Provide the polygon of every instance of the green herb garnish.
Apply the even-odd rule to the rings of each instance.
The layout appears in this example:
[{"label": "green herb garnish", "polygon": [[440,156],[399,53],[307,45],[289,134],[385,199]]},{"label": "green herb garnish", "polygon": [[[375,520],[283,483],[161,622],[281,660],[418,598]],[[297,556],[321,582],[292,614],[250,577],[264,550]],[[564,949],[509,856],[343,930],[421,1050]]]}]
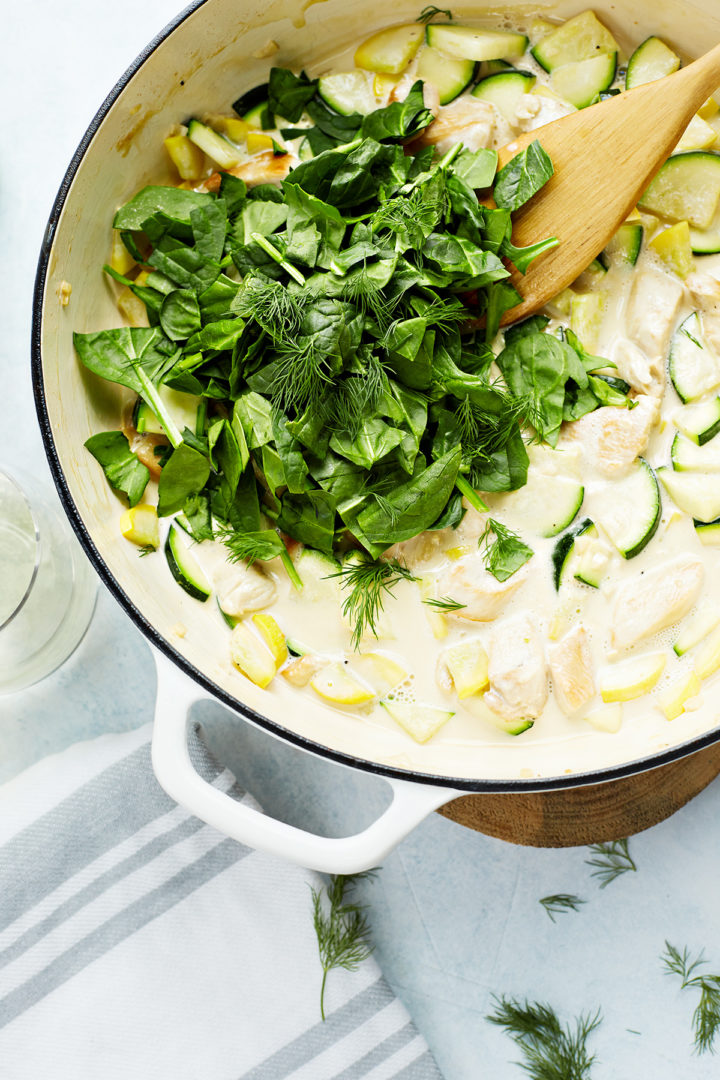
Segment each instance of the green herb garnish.
[{"label": "green herb garnish", "polygon": [[584,860],[588,865],[595,868],[591,875],[600,879],[600,888],[604,888],[618,877],[629,871],[637,871],[637,867],[629,852],[629,843],[627,839],[620,840],[592,845],[588,848],[595,858]]},{"label": "green herb garnish", "polygon": [[368,940],[369,929],[365,913],[365,907],[347,901],[346,894],[359,880],[374,876],[374,870],[359,874],[333,876],[324,891],[312,888],[313,921],[323,973],[320,991],[320,1007],[322,1019],[326,1020],[324,998],[328,973],[335,968],[344,968],[350,971],[356,970],[360,964],[372,954],[373,947]]},{"label": "green herb garnish", "polygon": [[545,909],[552,922],[555,922],[555,914],[565,912],[570,910],[575,911],[579,911],[579,906],[587,902],[575,895],[567,894],[555,894],[540,899],[539,902]]},{"label": "green herb garnish", "polygon": [[533,550],[521,540],[519,536],[506,526],[494,519],[488,519],[486,526],[478,541],[479,548],[484,548],[484,557],[487,570],[499,581],[505,581],[520,569],[534,554]]},{"label": "green herb garnish", "polygon": [[524,1059],[521,1066],[533,1080],[589,1080],[591,1068],[596,1056],[589,1054],[587,1047],[588,1036],[600,1025],[601,1015],[599,1010],[593,1015],[581,1015],[575,1022],[574,1028],[570,1025],[564,1026],[550,1005],[538,1002],[522,1001],[494,995],[495,1009],[486,1019],[504,1029],[521,1049]]},{"label": "green herb garnish", "polygon": [[393,595],[394,588],[402,580],[416,580],[411,572],[395,560],[371,560],[361,559],[349,561],[335,574],[329,576],[339,578],[342,589],[348,593],[343,602],[343,614],[352,625],[352,641],[354,649],[358,649],[362,638],[367,630],[377,638],[377,621],[384,607],[385,597]]},{"label": "green herb garnish", "polygon": [[694,973],[707,963],[702,952],[692,961],[687,946],[681,952],[666,940],[666,951],[661,958],[667,973],[679,976],[681,980],[681,989],[695,989],[700,991],[700,999],[693,1013],[693,1034],[696,1053],[715,1052],[715,1039],[720,1029],[720,975]]},{"label": "green herb garnish", "polygon": [[433,5],[430,5],[425,7],[417,18],[416,22],[427,24],[433,20],[437,15],[444,15],[450,22],[454,19],[451,11],[447,9],[441,9]]},{"label": "green herb garnish", "polygon": [[445,597],[437,599],[429,598],[422,600],[423,603],[440,611],[448,613],[462,609],[468,606],[449,597]]}]

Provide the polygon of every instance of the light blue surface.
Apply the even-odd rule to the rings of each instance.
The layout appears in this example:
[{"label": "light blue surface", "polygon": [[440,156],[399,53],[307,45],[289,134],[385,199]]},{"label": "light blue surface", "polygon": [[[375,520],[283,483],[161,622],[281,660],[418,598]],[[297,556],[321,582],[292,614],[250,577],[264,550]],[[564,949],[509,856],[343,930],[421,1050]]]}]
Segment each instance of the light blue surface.
[{"label": "light blue surface", "polygon": [[[601,1006],[605,1021],[591,1041],[599,1056],[593,1079],[651,1077],[655,1080],[702,1080],[720,1075],[718,1061],[691,1055],[690,1023],[695,997],[664,975],[658,960],[665,938],[696,951],[705,946],[714,971],[720,971],[719,893],[720,785],[715,784],[674,818],[630,842],[638,867],[601,892],[585,864],[586,850],[544,851],[516,848],[471,832],[433,814],[386,862],[376,880],[363,884],[380,963],[429,1041],[448,1080],[508,1080],[525,1075],[512,1063],[518,1056],[508,1038],[485,1021],[493,992],[547,999],[566,1017]],[[36,258],[50,206],[64,170],[86,126],[116,77],[177,9],[172,0],[124,0],[120,9],[86,0],[7,5],[3,30],[4,139],[0,167],[0,294],[3,298],[2,359],[4,422],[0,427],[0,460],[48,475],[32,403],[29,369],[30,304]],[[108,593],[101,591],[93,624],[77,652],[62,670],[23,694],[0,699],[0,781],[41,757],[96,734],[132,729],[150,718],[156,680],[148,645]],[[329,834],[345,835],[371,820],[382,807],[388,789],[382,781],[314,760],[249,728],[217,705],[205,704],[197,709],[213,748],[271,813]],[[556,892],[575,893],[588,900],[584,907],[551,923],[537,899]]]}]

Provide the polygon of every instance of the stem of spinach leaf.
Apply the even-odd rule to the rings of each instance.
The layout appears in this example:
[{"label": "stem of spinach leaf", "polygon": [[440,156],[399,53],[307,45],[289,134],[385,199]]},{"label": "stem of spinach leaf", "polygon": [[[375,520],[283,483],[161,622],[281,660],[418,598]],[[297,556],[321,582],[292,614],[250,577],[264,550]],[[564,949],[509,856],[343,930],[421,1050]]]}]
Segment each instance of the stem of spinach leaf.
[{"label": "stem of spinach leaf", "polygon": [[251,237],[256,244],[260,247],[276,262],[300,285],[305,285],[305,279],[301,272],[292,264],[285,260],[281,253],[263,236],[260,233],[252,232]]},{"label": "stem of spinach leaf", "polygon": [[142,395],[162,426],[173,448],[177,449],[183,441],[182,436],[160,397],[158,390],[138,363],[133,363],[133,368],[142,388]]},{"label": "stem of spinach leaf", "polygon": [[479,512],[488,511],[488,507],[479,496],[475,490],[462,475],[458,474],[455,481],[455,485],[462,495],[466,498],[473,508]]},{"label": "stem of spinach leaf", "polygon": [[280,557],[290,580],[295,588],[299,591],[303,589],[304,585],[302,580],[299,575],[286,547],[284,545],[284,550]]}]

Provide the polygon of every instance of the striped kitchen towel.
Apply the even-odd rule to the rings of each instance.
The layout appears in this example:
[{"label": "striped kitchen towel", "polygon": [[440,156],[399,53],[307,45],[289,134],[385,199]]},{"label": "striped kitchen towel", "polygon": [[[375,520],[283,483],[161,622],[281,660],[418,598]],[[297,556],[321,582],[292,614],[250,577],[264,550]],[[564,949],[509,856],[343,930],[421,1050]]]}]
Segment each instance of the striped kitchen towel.
[{"label": "striped kitchen towel", "polygon": [[[159,787],[151,771],[149,726],[129,734],[102,737],[40,762],[0,790],[0,1077],[4,1080],[238,1080],[360,1080],[440,1080],[440,1074],[424,1041],[370,957],[356,973],[333,971],[326,995],[327,1022],[320,1022],[318,993],[321,974],[311,916],[309,883],[318,885],[319,877],[233,842],[173,804]],[[193,749],[197,768],[219,788],[242,798],[232,775],[218,767],[197,737]]]}]

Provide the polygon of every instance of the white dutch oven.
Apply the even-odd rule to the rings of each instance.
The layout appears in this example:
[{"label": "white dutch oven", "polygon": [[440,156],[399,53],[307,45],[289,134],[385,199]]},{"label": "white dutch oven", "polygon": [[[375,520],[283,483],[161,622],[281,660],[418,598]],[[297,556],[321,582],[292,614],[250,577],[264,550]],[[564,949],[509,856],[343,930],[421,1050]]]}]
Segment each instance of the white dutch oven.
[{"label": "white dutch oven", "polygon": [[[666,729],[661,735],[641,724],[610,738],[593,732],[554,744],[531,731],[519,741],[500,737],[470,745],[438,735],[428,746],[416,746],[400,731],[336,712],[320,704],[299,713],[292,689],[284,684],[262,692],[227,663],[227,637],[195,600],[185,596],[155,559],[142,560],[118,532],[120,506],[82,442],[93,433],[117,427],[122,391],[86,373],[75,358],[71,334],[119,324],[112,290],[100,269],[107,256],[111,213],[145,183],[170,180],[162,143],[169,127],[192,115],[222,111],[242,92],[265,80],[270,63],[316,71],[374,28],[416,18],[420,3],[404,1],[390,8],[378,0],[270,0],[200,0],[184,12],[144,50],[105,100],[74,156],[55,203],[41,255],[36,286],[33,339],[34,386],[41,426],[54,477],[70,520],[101,578],[153,645],[159,676],[153,755],[158,780],[172,797],[209,823],[242,842],[322,870],[347,873],[377,864],[427,813],[465,792],[540,792],[587,785],[644,772],[693,753],[720,739],[720,730]],[[185,738],[191,703],[206,696],[221,700],[245,719],[306,750],[386,777],[394,790],[393,803],[371,827],[357,836],[337,840],[314,836],[241,806],[203,781],[192,767]],[[692,57],[720,39],[720,11],[712,0],[598,1],[593,8],[627,46],[655,32]],[[581,8],[576,0],[532,8],[507,0],[501,14],[454,2],[453,13],[496,25],[532,14],[574,15]],[[61,282],[72,284],[72,301],[64,308],[57,297]],[[280,45],[272,61],[258,58],[270,40]]]}]

